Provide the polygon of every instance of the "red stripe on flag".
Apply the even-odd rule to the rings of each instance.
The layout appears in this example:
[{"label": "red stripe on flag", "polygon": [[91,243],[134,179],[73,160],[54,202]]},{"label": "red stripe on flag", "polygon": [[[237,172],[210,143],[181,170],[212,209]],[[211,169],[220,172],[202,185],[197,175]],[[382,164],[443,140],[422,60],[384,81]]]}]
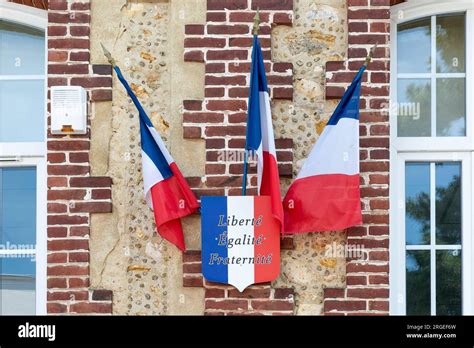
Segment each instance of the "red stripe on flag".
[{"label": "red stripe on flag", "polygon": [[260,195],[265,196],[270,196],[273,216],[279,221],[281,226],[279,230],[281,231],[283,227],[284,216],[281,196],[279,174],[278,169],[278,165],[276,159],[273,154],[263,150],[263,168],[261,184],[260,191]]},{"label": "red stripe on flag", "polygon": [[328,175],[317,175],[296,180],[290,188],[286,196],[283,204],[285,209],[285,225],[284,232],[292,234],[297,233],[330,231],[337,230],[341,230],[352,226],[362,224],[362,220],[360,196],[360,175],[326,174]]},{"label": "red stripe on flag", "polygon": [[[265,257],[265,260],[271,262],[266,264],[254,262],[254,275],[255,283],[259,283],[269,281],[269,279],[276,279],[280,272],[280,253],[272,254],[272,251],[279,250],[280,237],[279,232],[277,236],[269,235],[270,231],[279,231],[279,224],[278,220],[272,218],[272,210],[270,205],[264,203],[260,203],[264,197],[254,197],[254,217],[257,222],[260,216],[265,217],[261,221],[261,225],[254,225],[254,231],[255,245],[254,250],[255,262],[259,258]],[[268,258],[271,253],[271,259],[270,261]]]},{"label": "red stripe on flag", "polygon": [[178,247],[180,249],[184,251],[185,247],[184,237],[181,222],[179,219],[195,212],[199,205],[195,197],[175,163],[171,163],[170,167],[174,175],[158,183],[152,187],[151,192],[154,214],[158,232],[162,237]]}]

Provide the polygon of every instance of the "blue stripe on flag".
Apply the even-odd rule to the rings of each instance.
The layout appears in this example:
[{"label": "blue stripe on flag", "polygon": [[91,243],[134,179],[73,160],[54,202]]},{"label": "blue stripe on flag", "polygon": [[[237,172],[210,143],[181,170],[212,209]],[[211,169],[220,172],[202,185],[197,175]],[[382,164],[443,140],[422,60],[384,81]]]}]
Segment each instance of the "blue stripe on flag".
[{"label": "blue stripe on flag", "polygon": [[251,73],[250,90],[249,105],[247,125],[247,133],[246,150],[257,150],[260,146],[262,139],[261,123],[260,104],[260,92],[268,92],[266,76],[262,52],[258,38],[255,34],[253,42],[252,60]]},{"label": "blue stripe on flag", "polygon": [[227,233],[227,226],[218,226],[220,216],[224,216],[225,222],[228,214],[227,207],[227,197],[218,196],[210,197],[201,197],[202,234],[202,268],[203,274],[207,280],[222,283],[228,283],[228,266],[222,263],[218,264],[216,257],[227,258],[227,244],[217,245],[223,233]]},{"label": "blue stripe on flag", "polygon": [[358,120],[359,119],[360,97],[360,93],[362,77],[364,71],[366,67],[364,65],[359,71],[350,86],[345,93],[333,114],[326,125],[336,125],[341,118],[350,118]]},{"label": "blue stripe on flag", "polygon": [[147,125],[141,116],[140,119],[141,146],[143,150],[148,156],[152,161],[162,175],[164,179],[171,177],[173,174],[169,165],[166,159],[158,145],[154,139]]},{"label": "blue stripe on flag", "polygon": [[164,179],[171,177],[173,174],[167,161],[153,137],[148,127],[155,128],[147,115],[140,102],[123,76],[119,67],[115,65],[114,69],[116,72],[119,79],[124,86],[126,90],[139,112],[140,122],[141,144],[143,150],[153,162],[161,174]]}]

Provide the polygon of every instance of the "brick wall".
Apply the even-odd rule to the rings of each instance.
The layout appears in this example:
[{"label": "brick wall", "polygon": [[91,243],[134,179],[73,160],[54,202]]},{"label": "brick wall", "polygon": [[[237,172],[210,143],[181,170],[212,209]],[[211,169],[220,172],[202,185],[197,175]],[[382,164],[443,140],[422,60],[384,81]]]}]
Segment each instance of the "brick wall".
[{"label": "brick wall", "polygon": [[233,287],[205,281],[201,273],[201,251],[187,251],[183,256],[183,285],[186,287],[205,287],[205,315],[292,315],[294,312],[294,293],[293,289],[287,288],[272,288],[271,284],[267,283],[251,286],[241,293]]},{"label": "brick wall", "polygon": [[[243,161],[222,161],[219,157],[224,151],[243,151],[245,144],[247,103],[249,94],[252,35],[253,20],[256,8],[260,8],[261,16],[260,37],[270,91],[270,95],[273,100],[291,100],[293,96],[293,68],[291,63],[273,62],[271,58],[271,30],[274,25],[292,25],[293,0],[207,0],[207,24],[191,24],[185,26],[184,59],[188,62],[205,63],[205,100],[185,100],[183,107],[183,137],[189,139],[204,139],[206,146],[206,164],[204,181],[199,178],[188,178],[191,186],[197,195],[241,195]],[[257,314],[293,314],[294,304],[291,289],[272,289],[270,284],[259,285],[251,287],[241,294],[233,288],[203,281],[200,268],[200,251],[187,253],[184,257],[184,286],[205,286],[205,313],[210,315]],[[293,141],[289,139],[276,139],[280,176],[291,176],[293,160]],[[249,168],[249,182],[252,187],[248,190],[249,194],[256,194],[256,166]],[[292,238],[285,238],[282,242],[282,248],[292,248]]]},{"label": "brick wall", "polygon": [[347,60],[339,62],[328,62],[326,67],[327,75],[326,98],[340,98],[362,64],[371,46],[377,43],[378,47],[364,77],[361,94],[360,135],[360,147],[361,191],[363,214],[363,226],[347,229],[347,243],[350,247],[359,245],[365,248],[364,256],[367,260],[348,258],[346,266],[346,289],[324,289],[324,313],[330,315],[343,315],[360,314],[387,315],[389,310],[389,195],[389,120],[386,108],[389,100],[389,67],[390,0],[348,0],[348,21],[349,31]]},{"label": "brick wall", "polygon": [[[48,129],[47,147],[48,151],[48,284],[48,313],[112,313],[112,291],[98,289],[91,289],[89,285],[89,251],[90,213],[108,213],[112,212],[111,191],[112,180],[108,177],[91,177],[89,156],[91,131],[89,121],[88,134],[84,135],[64,136],[52,135]],[[90,0],[49,0],[48,49],[48,87],[62,85],[79,85],[87,89],[89,103],[88,107],[90,119],[91,102],[111,100],[112,94],[111,66],[90,65],[89,39],[90,27]]]}]

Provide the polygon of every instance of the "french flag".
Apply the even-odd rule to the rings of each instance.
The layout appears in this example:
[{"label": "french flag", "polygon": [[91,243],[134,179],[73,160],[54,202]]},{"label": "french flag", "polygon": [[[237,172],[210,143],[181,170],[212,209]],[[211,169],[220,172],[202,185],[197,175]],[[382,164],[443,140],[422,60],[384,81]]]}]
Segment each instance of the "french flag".
[{"label": "french flag", "polygon": [[[257,157],[258,191],[259,195],[271,197],[271,204],[273,216],[279,221],[282,229],[284,216],[280,188],[280,184],[273,129],[269,94],[262,52],[260,44],[257,35],[254,35],[253,44],[249,105],[247,125],[246,144],[246,151],[256,153]],[[246,178],[244,178],[244,185],[246,185]]]},{"label": "french flag", "polygon": [[139,112],[142,155],[142,169],[143,173],[145,198],[148,206],[153,210],[158,231],[161,236],[179,248],[180,250],[185,251],[185,244],[183,231],[180,218],[193,214],[200,207],[198,202],[158,133],[140,103],[138,99],[123,76],[119,68],[116,65],[114,68],[120,81],[124,86]]},{"label": "french flag", "polygon": [[[202,239],[203,273],[208,281],[232,285],[242,292],[248,285],[271,281],[277,278],[280,272],[280,235],[278,231],[278,220],[265,218],[259,221],[259,217],[272,217],[272,212],[268,197],[257,196],[253,197],[237,196],[208,196],[202,198],[202,230],[206,232]],[[252,224],[242,225],[241,221],[252,221]]]},{"label": "french flag", "polygon": [[284,200],[285,218],[284,232],[289,234],[338,230],[362,224],[360,193],[359,146],[359,106],[362,75],[365,70],[365,66],[363,66],[346,92],[316,143],[304,164],[297,178],[290,187]]}]

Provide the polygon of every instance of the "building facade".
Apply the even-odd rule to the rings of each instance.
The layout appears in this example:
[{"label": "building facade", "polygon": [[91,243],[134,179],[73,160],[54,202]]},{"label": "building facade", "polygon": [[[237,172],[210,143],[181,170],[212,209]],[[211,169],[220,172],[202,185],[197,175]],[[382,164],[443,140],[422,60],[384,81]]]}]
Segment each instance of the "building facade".
[{"label": "building facade", "polygon": [[[0,1],[0,200],[2,244],[2,313],[166,315],[405,315],[473,314],[474,244],[472,220],[473,113],[472,98],[474,3],[469,0],[442,1],[336,0],[98,0]],[[241,194],[243,159],[224,155],[244,148],[253,18],[257,7],[261,13],[260,36],[269,84],[282,193],[286,192],[350,82],[374,45],[378,44],[362,82],[360,115],[360,159],[363,224],[346,230],[281,237],[281,275],[275,282],[252,286],[241,294],[234,288],[204,281],[201,271],[199,214],[183,219],[188,251],[183,254],[156,235],[153,214],[143,200],[138,114],[102,53],[101,42],[110,50],[197,196]],[[50,128],[49,88],[68,85],[85,87],[88,97],[88,131],[86,135],[52,135]],[[256,176],[251,167],[250,182],[255,194]]]}]

